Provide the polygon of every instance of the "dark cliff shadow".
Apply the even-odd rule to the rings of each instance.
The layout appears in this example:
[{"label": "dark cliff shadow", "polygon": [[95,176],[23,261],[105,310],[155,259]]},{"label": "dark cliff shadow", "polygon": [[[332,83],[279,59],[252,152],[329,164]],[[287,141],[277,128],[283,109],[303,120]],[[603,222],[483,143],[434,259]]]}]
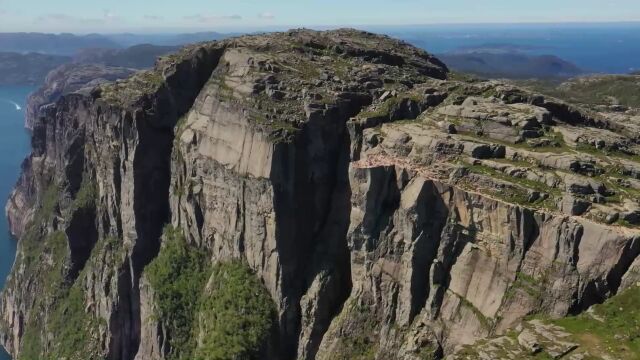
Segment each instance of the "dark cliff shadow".
[{"label": "dark cliff shadow", "polygon": [[312,315],[312,326],[308,341],[302,351],[308,359],[314,358],[321,341],[333,318],[338,314],[351,291],[350,254],[346,238],[350,220],[351,202],[351,190],[349,182],[350,140],[346,125],[347,120],[373,101],[370,97],[355,96],[351,99],[343,98],[334,106],[312,112],[307,122],[303,124],[292,143],[280,143],[275,146],[271,172],[274,189],[274,204],[277,228],[277,247],[280,257],[283,281],[281,288],[286,302],[283,306],[284,314],[280,322],[280,337],[279,346],[282,359],[295,359],[298,351],[302,317],[300,301],[315,283],[318,287],[315,298],[315,311]]},{"label": "dark cliff shadow", "polygon": [[138,144],[133,155],[133,173],[134,185],[133,206],[135,221],[136,238],[130,257],[130,269],[124,269],[125,275],[129,270],[130,286],[129,291],[121,290],[121,302],[129,304],[121,310],[129,313],[131,321],[125,334],[131,339],[113,354],[118,359],[133,359],[139,349],[141,325],[139,283],[140,277],[144,269],[159,253],[164,226],[170,221],[170,202],[171,160],[174,138],[174,129],[180,118],[190,110],[200,92],[217,66],[225,50],[221,45],[208,48],[201,48],[188,59],[184,59],[175,64],[173,71],[166,76],[164,84],[154,96],[144,99],[140,110],[131,115],[138,135]]}]

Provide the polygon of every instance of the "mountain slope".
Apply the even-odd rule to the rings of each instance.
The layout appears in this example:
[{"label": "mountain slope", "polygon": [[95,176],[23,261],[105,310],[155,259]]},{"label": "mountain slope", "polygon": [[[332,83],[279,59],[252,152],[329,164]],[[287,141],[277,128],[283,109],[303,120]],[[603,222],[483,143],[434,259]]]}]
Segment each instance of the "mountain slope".
[{"label": "mountain slope", "polygon": [[237,38],[191,46],[159,60],[153,70],[139,72],[125,80],[101,84],[91,90],[68,93],[43,110],[34,123],[33,150],[7,206],[12,232],[20,238],[16,262],[0,301],[2,342],[17,359],[435,359],[456,355],[460,348],[514,329],[529,315],[557,318],[580,313],[638,282],[640,225],[638,139],[639,109],[619,113],[585,108],[496,81],[455,80],[440,60],[418,49],[387,37],[345,29],[325,32],[302,30]]}]

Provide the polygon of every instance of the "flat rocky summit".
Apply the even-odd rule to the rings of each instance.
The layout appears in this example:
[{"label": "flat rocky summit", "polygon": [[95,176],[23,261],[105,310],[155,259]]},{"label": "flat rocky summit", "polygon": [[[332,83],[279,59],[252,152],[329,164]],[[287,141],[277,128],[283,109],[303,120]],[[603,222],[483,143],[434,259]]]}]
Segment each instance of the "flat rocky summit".
[{"label": "flat rocky summit", "polygon": [[[180,62],[180,58],[206,47],[224,49],[223,64],[214,73],[216,94],[245,111],[254,123],[272,134],[275,139],[287,139],[316,113],[345,102],[353,103],[353,125],[368,129],[365,136],[376,145],[364,147],[375,159],[408,156],[413,168],[433,172],[462,186],[465,182],[507,201],[560,213],[583,216],[599,222],[633,225],[640,222],[636,198],[640,193],[639,137],[640,117],[638,110],[621,107],[590,108],[584,103],[582,109],[559,100],[495,81],[445,80],[448,70],[439,60],[423,51],[391,38],[349,29],[325,32],[302,30],[237,38],[192,48],[160,60],[158,70],[141,74],[105,87],[102,96],[109,101],[131,102],[161,83],[163,76]],[[398,143],[396,137],[404,138],[407,143]]]}]

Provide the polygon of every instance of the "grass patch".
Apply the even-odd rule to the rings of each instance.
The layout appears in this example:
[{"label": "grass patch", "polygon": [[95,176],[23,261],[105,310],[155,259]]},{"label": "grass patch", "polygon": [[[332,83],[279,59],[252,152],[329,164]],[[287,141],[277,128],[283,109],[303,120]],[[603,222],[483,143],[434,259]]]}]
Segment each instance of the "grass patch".
[{"label": "grass patch", "polygon": [[[491,329],[493,326],[493,320],[487,317],[466,298],[450,290],[446,290],[450,293],[457,297],[460,301],[460,306],[468,309],[474,314],[476,318],[481,324],[483,328],[487,329]],[[461,310],[458,308],[458,312]]]},{"label": "grass patch", "polygon": [[483,135],[479,135],[473,132],[467,131],[461,131],[458,133],[468,140],[472,141],[476,140],[484,144],[498,144],[517,149],[521,149],[534,152],[543,153],[548,153],[563,154],[568,152],[569,148],[561,134],[553,131],[547,131],[543,137],[536,139],[537,140],[548,140],[551,145],[543,146],[534,146],[526,141],[518,142],[514,143],[488,137]]},{"label": "grass patch", "polygon": [[[462,164],[473,173],[483,175],[514,184],[516,187],[508,190],[504,189],[491,189],[492,195],[500,198],[508,202],[536,208],[555,209],[555,197],[559,197],[562,193],[560,189],[553,188],[543,183],[523,178],[513,177],[509,176],[490,167],[483,165],[474,165],[467,163]],[[546,199],[529,202],[529,193],[526,189],[537,191],[541,193],[545,193],[550,196]]]},{"label": "grass patch", "polygon": [[614,75],[608,76],[597,76],[589,78],[582,78],[571,80],[560,85],[543,81],[528,82],[525,84],[536,90],[546,94],[572,102],[577,103],[600,105],[610,105],[615,102],[621,105],[632,107],[640,107],[640,79],[636,76]]},{"label": "grass patch", "polygon": [[540,286],[545,280],[538,280],[532,276],[525,274],[521,272],[517,272],[515,281],[514,281],[505,294],[505,299],[511,299],[515,295],[516,291],[521,290],[528,294],[533,300],[540,301],[543,295]]},{"label": "grass patch", "polygon": [[319,66],[311,61],[302,60],[293,66],[295,70],[297,70],[303,79],[308,81],[311,80],[318,79],[320,75]]},{"label": "grass patch", "polygon": [[121,106],[133,102],[147,94],[151,94],[159,90],[163,85],[165,80],[160,70],[148,70],[139,72],[127,79],[118,81],[101,86],[101,97],[108,102]]},{"label": "grass patch", "polygon": [[619,359],[640,359],[640,309],[638,305],[640,301],[640,287],[634,286],[613,297],[602,304],[593,306],[594,317],[587,313],[552,321],[553,323],[562,327],[568,332],[572,334],[573,340],[579,343],[581,348],[588,350],[591,355],[598,356],[606,355]]}]

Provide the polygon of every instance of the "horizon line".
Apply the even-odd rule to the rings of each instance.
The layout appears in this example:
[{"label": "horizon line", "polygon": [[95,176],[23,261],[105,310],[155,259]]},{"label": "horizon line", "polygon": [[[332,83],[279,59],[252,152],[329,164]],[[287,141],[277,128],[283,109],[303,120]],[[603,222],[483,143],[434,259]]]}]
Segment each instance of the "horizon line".
[{"label": "horizon line", "polygon": [[181,26],[161,28],[145,27],[126,29],[116,29],[100,31],[89,31],[85,30],[71,31],[0,31],[0,34],[50,34],[57,35],[66,34],[81,35],[104,34],[112,35],[123,34],[159,34],[194,33],[207,33],[236,34],[239,32],[270,32],[291,30],[298,29],[315,29],[320,30],[346,28],[362,29],[371,28],[395,28],[428,27],[467,26],[534,26],[557,25],[640,25],[640,20],[623,20],[619,21],[613,20],[581,21],[538,21],[516,22],[445,22],[402,24],[351,24],[321,25],[322,24],[308,25],[293,24],[287,25],[278,25],[276,24],[268,26],[260,25],[249,25],[245,26],[237,25],[206,28]]}]

